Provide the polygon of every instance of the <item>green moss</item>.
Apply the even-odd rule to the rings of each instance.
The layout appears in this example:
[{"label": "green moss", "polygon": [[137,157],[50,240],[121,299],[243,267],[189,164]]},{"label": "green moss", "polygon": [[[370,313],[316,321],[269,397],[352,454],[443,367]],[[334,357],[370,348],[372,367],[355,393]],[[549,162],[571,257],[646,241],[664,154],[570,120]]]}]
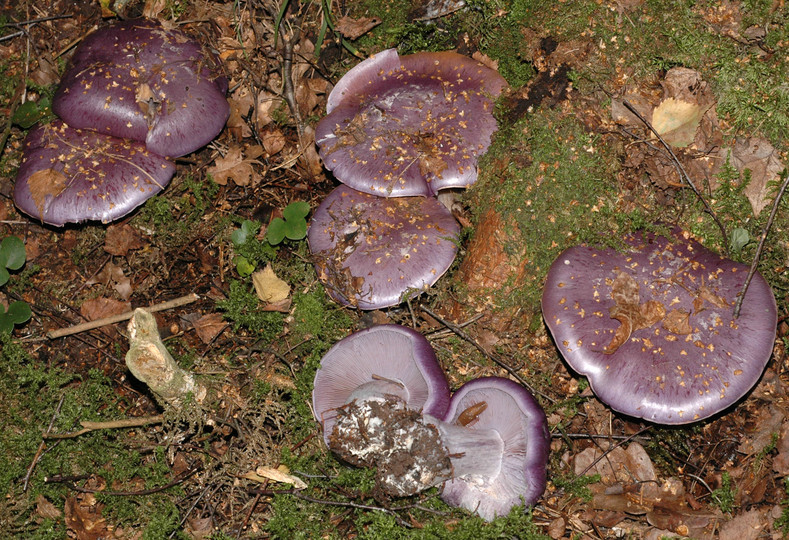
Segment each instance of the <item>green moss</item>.
[{"label": "green moss", "polygon": [[[145,489],[160,486],[172,480],[164,455],[164,447],[158,447],[151,455],[130,451],[123,430],[100,430],[48,444],[32,472],[27,492],[22,490],[23,480],[41,442],[41,430],[51,423],[53,433],[64,433],[79,429],[82,420],[104,421],[123,417],[123,411],[129,407],[115,391],[112,382],[100,371],[94,369],[81,376],[43,365],[27,355],[20,345],[0,334],[0,395],[6,396],[0,403],[0,414],[4,419],[5,428],[0,433],[0,491],[5,495],[0,502],[0,519],[5,518],[6,532],[14,531],[19,538],[64,538],[65,531],[61,522],[38,523],[35,516],[36,499],[41,496],[62,509],[65,498],[74,494],[66,483],[45,482],[47,477],[97,475],[113,490],[137,490],[141,479]],[[175,507],[168,493],[178,493],[181,488],[172,488],[164,492],[138,497],[119,497],[98,493],[96,499],[106,504],[104,515],[110,522],[143,530],[167,507],[172,514]],[[30,430],[30,425],[44,427]]]},{"label": "green moss", "polygon": [[283,327],[282,314],[277,312],[263,311],[261,302],[254,291],[251,284],[237,280],[231,280],[227,299],[217,302],[217,307],[224,312],[225,318],[232,322],[234,331],[237,331],[242,328],[258,335],[264,344],[268,343],[280,334]]},{"label": "green moss", "polygon": [[482,174],[479,182],[469,192],[471,207],[481,216],[491,207],[501,216],[505,227],[504,233],[512,242],[506,247],[513,261],[527,260],[527,272],[518,283],[509,282],[496,302],[499,307],[520,307],[530,314],[538,311],[543,279],[550,265],[563,249],[584,241],[597,241],[621,233],[623,219],[616,207],[615,159],[610,148],[606,147],[596,135],[587,133],[578,121],[559,112],[540,109],[526,119],[511,125],[503,125],[481,165]]}]

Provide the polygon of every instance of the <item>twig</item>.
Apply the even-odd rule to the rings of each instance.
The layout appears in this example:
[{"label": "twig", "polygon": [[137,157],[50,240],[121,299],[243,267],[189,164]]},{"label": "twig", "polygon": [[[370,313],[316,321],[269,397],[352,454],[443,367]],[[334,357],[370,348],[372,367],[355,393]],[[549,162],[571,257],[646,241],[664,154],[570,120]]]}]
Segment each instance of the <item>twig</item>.
[{"label": "twig", "polygon": [[[18,28],[25,25],[29,26],[37,23],[68,18],[72,18],[74,15],[67,14],[65,15],[60,15],[44,17],[20,22],[11,22],[5,23],[9,26],[17,27]],[[0,37],[0,42],[8,40],[25,34],[30,28]]]},{"label": "twig", "polygon": [[654,128],[649,121],[640,114],[627,100],[623,100],[623,105],[641,121],[656,137],[672,158],[680,176],[680,179],[685,181],[705,207],[705,211],[711,216],[719,228],[723,237],[724,252],[728,257],[728,235],[724,225],[718,218],[705,198],[690,179],[687,173],[671,147]]},{"label": "twig", "polygon": [[56,476],[45,478],[45,483],[66,483],[72,490],[83,493],[101,493],[102,495],[119,496],[143,496],[161,492],[181,483],[202,469],[202,467],[197,467],[166,484],[155,488],[137,491],[108,491],[100,489],[86,488],[75,484],[65,477]]},{"label": "twig", "polygon": [[54,412],[48,427],[44,434],[41,442],[28,469],[23,482],[23,492],[26,492],[32,473],[42,454],[46,446],[46,438],[53,428],[57,417],[59,414],[66,395],[63,394]]},{"label": "twig", "polygon": [[[130,319],[135,311],[130,311],[125,313],[113,316],[103,318],[69,327],[48,332],[46,337],[53,339],[70,335],[112,324]],[[146,310],[153,312],[161,311],[178,307],[194,302],[200,298],[195,292],[188,295],[147,307]]]},{"label": "twig", "polygon": [[436,320],[451,330],[461,338],[471,344],[485,356],[504,369],[522,385],[528,389],[533,394],[537,394],[552,403],[556,401],[550,397],[535,390],[511,367],[495,355],[489,352],[460,328],[441,317],[425,306],[419,308],[427,313]]},{"label": "twig", "polygon": [[83,429],[77,431],[59,434],[50,434],[49,429],[44,435],[44,439],[65,439],[74,438],[86,433],[103,429],[114,429],[132,427],[138,427],[151,424],[163,422],[163,415],[153,415],[155,416],[142,417],[108,421],[101,422],[89,421],[83,421],[79,423],[83,426]]},{"label": "twig", "polygon": [[764,229],[747,277],[743,285],[743,287],[736,300],[733,315],[735,319],[739,317],[740,312],[745,295],[756,272],[767,237],[776,215],[782,198],[789,184],[789,171],[784,170],[786,176],[774,200],[770,215]]},{"label": "twig", "polygon": [[583,476],[600,462],[603,458],[607,458],[608,454],[618,447],[619,447],[632,440],[637,440],[638,437],[653,427],[650,425],[646,425],[635,433],[620,440],[610,448],[606,450],[580,473],[576,476]]}]

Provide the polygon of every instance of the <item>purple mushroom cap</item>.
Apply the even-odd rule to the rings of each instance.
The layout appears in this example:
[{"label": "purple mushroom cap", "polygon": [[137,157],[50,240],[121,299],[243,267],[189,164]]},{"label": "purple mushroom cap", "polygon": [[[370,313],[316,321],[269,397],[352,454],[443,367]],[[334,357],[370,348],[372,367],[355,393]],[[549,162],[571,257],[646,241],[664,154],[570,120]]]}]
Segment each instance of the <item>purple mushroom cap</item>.
[{"label": "purple mushroom cap", "polygon": [[329,293],[336,301],[363,309],[376,309],[399,304],[405,296],[413,297],[436,282],[450,266],[456,254],[459,226],[447,209],[434,198],[417,197],[397,198],[383,198],[356,191],[346,186],[338,186],[321,204],[313,215],[308,233],[309,246],[315,258],[319,278],[326,284]]},{"label": "purple mushroom cap", "polygon": [[750,268],[715,254],[679,231],[674,231],[675,238],[638,233],[626,237],[627,249],[622,253],[609,248],[577,246],[564,251],[550,267],[542,300],[544,318],[561,354],[573,369],[586,376],[598,398],[619,412],[662,424],[684,424],[707,418],[735,403],[753,387],[761,375],[771,355],[776,332],[777,315],[775,298],[768,284],[759,274],[755,275],[743,300],[739,318],[733,319],[733,306]]},{"label": "purple mushroom cap", "polygon": [[71,128],[57,119],[48,125],[40,125],[30,131],[25,141],[23,159],[16,178],[14,200],[20,210],[46,223],[58,226],[90,220],[109,222],[127,214],[166,186],[175,172],[175,165],[161,156],[149,152],[141,142],[113,137],[90,131]]},{"label": "purple mushroom cap", "polygon": [[313,412],[322,426],[324,438],[328,446],[338,409],[358,397],[369,396],[377,391],[395,396],[404,402],[407,408],[440,417],[444,415],[449,402],[449,387],[442,369],[429,342],[419,333],[409,328],[397,325],[378,325],[356,332],[337,342],[324,356],[314,379],[313,400]]},{"label": "purple mushroom cap", "polygon": [[108,135],[144,141],[148,150],[164,156],[175,157],[187,154],[210,142],[222,129],[229,115],[229,105],[225,97],[227,79],[211,66],[217,64],[214,56],[204,52],[200,45],[176,30],[166,30],[157,20],[135,19],[111,24],[88,35],[77,49],[54,97],[52,110],[72,127],[95,130]]},{"label": "purple mushroom cap", "polygon": [[467,509],[490,521],[496,517],[508,514],[513,507],[521,504],[534,505],[546,488],[547,468],[550,440],[545,413],[536,401],[524,387],[508,379],[497,377],[486,377],[470,381],[462,386],[453,395],[444,419],[447,423],[465,425],[465,429],[475,431],[492,430],[498,433],[503,444],[502,456],[485,455],[477,459],[501,459],[497,474],[490,477],[464,477],[454,478],[444,483],[441,498],[450,505]]},{"label": "purple mushroom cap", "polygon": [[328,97],[327,115],[317,124],[315,138],[325,165],[342,182],[360,191],[383,196],[430,196],[445,188],[466,187],[477,180],[477,158],[486,151],[497,127],[493,112],[493,101],[506,86],[506,81],[495,71],[474,60],[453,52],[424,52],[400,57],[393,48],[372,56],[349,71],[337,84]]}]

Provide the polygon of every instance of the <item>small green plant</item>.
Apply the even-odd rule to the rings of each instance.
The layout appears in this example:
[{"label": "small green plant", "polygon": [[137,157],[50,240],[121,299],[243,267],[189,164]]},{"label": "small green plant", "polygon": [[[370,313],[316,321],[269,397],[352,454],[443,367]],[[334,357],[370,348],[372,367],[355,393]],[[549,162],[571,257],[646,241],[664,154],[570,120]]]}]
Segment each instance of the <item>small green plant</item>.
[{"label": "small green plant", "polygon": [[[3,239],[0,243],[0,286],[5,285],[10,278],[9,270],[19,270],[24,264],[26,260],[26,254],[24,244],[20,239],[14,236],[10,236]],[[15,324],[20,324],[29,320],[32,314],[30,307],[26,302],[20,301],[16,301],[9,304],[7,311],[0,304],[0,333],[10,334],[13,329]]]},{"label": "small green plant", "polygon": [[[244,251],[244,246],[251,242],[255,242],[255,236],[259,229],[259,224],[250,220],[244,220],[239,228],[235,230],[231,233],[231,240],[237,251]],[[256,267],[255,261],[240,253],[234,257],[233,261],[237,271],[241,277],[248,277],[255,271]]]},{"label": "small green plant", "polygon": [[24,129],[29,129],[38,122],[47,119],[52,115],[51,106],[51,99],[47,96],[42,96],[38,102],[32,101],[28,101],[18,107],[14,113],[12,119],[13,124],[17,125]]},{"label": "small green plant", "polygon": [[283,211],[283,218],[274,218],[269,225],[266,234],[267,241],[272,245],[278,245],[286,238],[293,240],[301,240],[306,236],[307,230],[307,224],[306,217],[310,211],[310,207],[308,203],[301,201],[297,201],[289,204]]},{"label": "small green plant", "polygon": [[712,491],[711,495],[713,504],[719,507],[722,512],[727,513],[731,513],[734,509],[736,490],[732,483],[732,480],[728,472],[723,472],[722,475],[721,486],[718,488]]}]

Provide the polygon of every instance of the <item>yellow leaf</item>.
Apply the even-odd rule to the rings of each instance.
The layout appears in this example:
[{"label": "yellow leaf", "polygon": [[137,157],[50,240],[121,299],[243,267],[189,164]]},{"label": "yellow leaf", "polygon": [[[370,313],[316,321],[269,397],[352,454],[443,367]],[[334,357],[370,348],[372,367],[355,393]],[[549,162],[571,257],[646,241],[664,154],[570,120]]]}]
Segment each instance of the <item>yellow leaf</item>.
[{"label": "yellow leaf", "polygon": [[709,108],[685,101],[669,98],[662,101],[653,111],[652,125],[655,129],[667,143],[675,147],[685,147],[693,142],[702,117]]},{"label": "yellow leaf", "polygon": [[290,286],[276,275],[269,264],[263,269],[252,274],[252,280],[257,295],[263,302],[270,303],[274,303],[282,301],[288,298],[290,290]]}]

